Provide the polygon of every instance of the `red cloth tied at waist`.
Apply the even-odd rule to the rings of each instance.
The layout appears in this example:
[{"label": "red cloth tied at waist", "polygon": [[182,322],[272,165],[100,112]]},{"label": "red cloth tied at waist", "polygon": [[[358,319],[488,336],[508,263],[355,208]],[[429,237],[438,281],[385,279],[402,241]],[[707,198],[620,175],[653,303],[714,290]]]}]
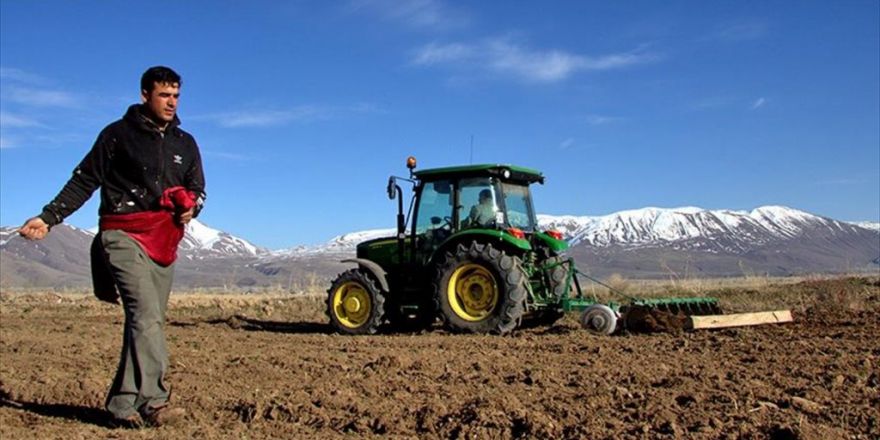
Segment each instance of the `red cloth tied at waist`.
[{"label": "red cloth tied at waist", "polygon": [[178,246],[184,235],[185,231],[184,226],[176,221],[176,213],[188,211],[196,206],[195,195],[181,186],[166,189],[160,199],[160,211],[148,211],[126,214],[101,215],[99,222],[99,230],[121,230],[138,242],[148,256],[158,264],[165,266],[172,264],[176,259]]}]

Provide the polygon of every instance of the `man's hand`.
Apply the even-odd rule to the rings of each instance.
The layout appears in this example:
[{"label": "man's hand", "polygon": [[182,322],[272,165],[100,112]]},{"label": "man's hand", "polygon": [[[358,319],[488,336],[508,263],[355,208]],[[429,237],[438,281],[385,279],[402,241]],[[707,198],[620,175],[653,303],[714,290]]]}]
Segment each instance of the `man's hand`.
[{"label": "man's hand", "polygon": [[40,217],[33,217],[25,222],[25,224],[19,228],[18,233],[25,238],[31,240],[41,240],[49,233],[49,227]]},{"label": "man's hand", "polygon": [[187,211],[183,212],[180,214],[178,219],[179,223],[183,225],[187,225],[192,219],[194,214],[194,208],[192,208]]}]

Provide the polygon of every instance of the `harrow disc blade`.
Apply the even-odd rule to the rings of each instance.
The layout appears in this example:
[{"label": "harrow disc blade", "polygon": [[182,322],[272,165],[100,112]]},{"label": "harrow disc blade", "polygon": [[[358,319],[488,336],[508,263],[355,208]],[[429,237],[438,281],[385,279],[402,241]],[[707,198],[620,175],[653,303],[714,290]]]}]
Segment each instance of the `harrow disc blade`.
[{"label": "harrow disc blade", "polygon": [[687,316],[693,316],[714,315],[721,314],[721,310],[717,299],[713,298],[662,298],[658,299],[646,299],[634,301],[632,306],[637,306],[644,307],[674,315]]}]

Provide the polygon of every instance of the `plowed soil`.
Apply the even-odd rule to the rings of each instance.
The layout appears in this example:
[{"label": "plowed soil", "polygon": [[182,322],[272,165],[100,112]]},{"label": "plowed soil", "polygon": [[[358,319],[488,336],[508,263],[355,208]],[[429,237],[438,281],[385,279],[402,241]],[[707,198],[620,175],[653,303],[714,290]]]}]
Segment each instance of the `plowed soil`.
[{"label": "plowed soil", "polygon": [[355,337],[330,334],[319,297],[216,295],[172,295],[167,332],[172,357],[169,377],[175,402],[188,410],[184,426],[128,429],[110,427],[102,406],[121,345],[122,311],[85,295],[5,292],[0,297],[0,439],[185,438],[427,438],[452,439],[569,438],[573,439],[632,438],[880,439],[880,283],[875,277],[768,284],[758,289],[725,289],[707,293],[721,297],[723,308],[745,309],[788,308],[794,312],[794,323],[729,329],[594,336],[579,328],[574,313],[553,326],[518,330],[511,336],[455,335],[436,328],[432,332]]}]

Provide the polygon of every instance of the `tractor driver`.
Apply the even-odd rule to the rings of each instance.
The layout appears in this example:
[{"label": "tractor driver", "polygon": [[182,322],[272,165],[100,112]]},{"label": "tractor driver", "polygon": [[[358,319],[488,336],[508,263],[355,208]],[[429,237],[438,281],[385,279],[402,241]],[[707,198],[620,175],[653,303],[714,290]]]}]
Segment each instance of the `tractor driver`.
[{"label": "tractor driver", "polygon": [[496,210],[492,193],[490,189],[482,189],[479,194],[479,203],[473,206],[470,211],[468,219],[468,225],[471,227],[485,227],[492,226],[496,218]]}]

